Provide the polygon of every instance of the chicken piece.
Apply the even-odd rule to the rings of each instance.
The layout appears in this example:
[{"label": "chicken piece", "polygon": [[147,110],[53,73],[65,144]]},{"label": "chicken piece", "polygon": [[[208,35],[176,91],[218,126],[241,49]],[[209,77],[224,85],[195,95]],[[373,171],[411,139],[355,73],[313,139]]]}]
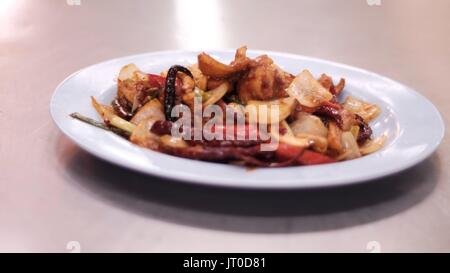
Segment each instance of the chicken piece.
[{"label": "chicken piece", "polygon": [[219,79],[227,78],[243,71],[247,69],[250,59],[246,57],[247,47],[244,46],[236,50],[235,60],[228,65],[222,63],[218,61],[209,55],[203,52],[198,57],[198,66],[202,73],[207,76],[214,78]]},{"label": "chicken piece", "polygon": [[285,90],[290,84],[294,78],[294,76],[285,72],[273,63],[273,60],[266,55],[263,55],[251,61],[249,67],[249,71],[239,80],[237,89],[240,100],[244,103],[246,103],[251,100],[272,100],[282,98],[287,96]]}]

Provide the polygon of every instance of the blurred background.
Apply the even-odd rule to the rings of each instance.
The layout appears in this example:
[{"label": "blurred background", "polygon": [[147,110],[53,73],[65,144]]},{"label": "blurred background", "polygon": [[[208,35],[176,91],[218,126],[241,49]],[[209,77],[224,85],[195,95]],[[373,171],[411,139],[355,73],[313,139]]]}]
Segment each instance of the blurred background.
[{"label": "blurred background", "polygon": [[[288,52],[328,59],[365,68],[396,79],[419,90],[427,91],[430,84],[440,80],[447,71],[450,52],[448,44],[450,29],[449,15],[450,2],[446,0],[344,0],[337,1],[327,0],[280,1],[236,0],[176,0],[162,1],[140,0],[123,1],[119,0],[2,0],[0,4],[0,22],[1,64],[3,68],[10,63],[21,64],[21,73],[36,73],[36,62],[54,68],[45,70],[52,74],[51,80],[46,87],[51,89],[68,74],[87,65],[115,57],[158,50],[179,49],[235,48],[245,44],[251,49],[261,49]],[[444,100],[437,100],[431,91],[428,96],[439,106],[445,106]],[[6,68],[7,77],[16,72]]]},{"label": "blurred background", "polygon": [[[418,90],[435,104],[449,125],[450,85],[447,78],[450,71],[450,0],[299,0],[271,1],[249,0],[173,0],[166,1],[133,0],[0,0],[0,94],[3,105],[0,109],[1,134],[0,211],[0,251],[67,251],[68,241],[80,241],[84,251],[273,251],[277,252],[320,251],[346,251],[367,252],[373,240],[380,242],[383,251],[450,251],[450,206],[449,139],[445,139],[437,154],[413,170],[384,180],[374,185],[321,192],[262,193],[196,188],[142,176],[105,163],[84,153],[62,135],[52,123],[48,109],[52,91],[65,77],[86,66],[112,58],[153,51],[173,49],[189,49],[236,48],[245,44],[249,48],[293,53],[327,59],[360,67],[385,75]],[[129,180],[124,186],[121,176]]]}]

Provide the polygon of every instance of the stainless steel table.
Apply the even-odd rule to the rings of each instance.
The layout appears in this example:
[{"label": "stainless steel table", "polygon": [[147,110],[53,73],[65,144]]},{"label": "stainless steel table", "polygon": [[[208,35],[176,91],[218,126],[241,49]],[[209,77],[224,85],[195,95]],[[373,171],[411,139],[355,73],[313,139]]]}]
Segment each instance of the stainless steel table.
[{"label": "stainless steel table", "polygon": [[450,251],[450,140],[446,138],[436,154],[420,165],[403,173],[365,185],[316,191],[265,192],[199,187],[138,174],[104,162],[85,153],[60,133],[51,120],[49,113],[49,100],[56,85],[73,71],[110,58],[157,50],[195,48],[235,48],[244,44],[251,48],[288,52],[318,57],[366,68],[395,79],[420,91],[439,108],[448,126],[450,117],[450,0],[382,0],[379,6],[376,0],[360,0],[272,1],[242,0],[152,1],[80,0],[47,0],[1,0],[0,5],[0,90],[2,105],[0,109],[0,251],[70,252],[77,251],[210,252],[239,252],[370,251]]}]

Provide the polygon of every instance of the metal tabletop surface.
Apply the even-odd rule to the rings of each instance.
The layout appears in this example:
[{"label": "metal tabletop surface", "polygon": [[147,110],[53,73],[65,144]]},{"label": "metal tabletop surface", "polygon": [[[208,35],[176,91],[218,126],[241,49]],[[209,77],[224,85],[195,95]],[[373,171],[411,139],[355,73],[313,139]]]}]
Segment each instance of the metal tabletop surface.
[{"label": "metal tabletop surface", "polygon": [[450,116],[450,0],[341,0],[268,1],[246,0],[145,1],[95,0],[1,0],[0,5],[0,95],[3,102],[0,108],[0,251],[68,252],[72,251],[179,252],[268,252],[349,251],[353,252],[434,251],[450,252],[450,142],[447,136],[436,153],[422,164],[400,174],[362,185],[323,190],[293,191],[257,191],[203,187],[142,175],[102,161],[86,153],[65,137],[52,122],[49,112],[49,101],[55,88],[66,76],[83,67],[112,58],[139,53],[171,49],[235,48],[245,44],[251,49],[263,49],[318,57],[364,68],[397,80],[419,91],[437,105],[448,127]]}]

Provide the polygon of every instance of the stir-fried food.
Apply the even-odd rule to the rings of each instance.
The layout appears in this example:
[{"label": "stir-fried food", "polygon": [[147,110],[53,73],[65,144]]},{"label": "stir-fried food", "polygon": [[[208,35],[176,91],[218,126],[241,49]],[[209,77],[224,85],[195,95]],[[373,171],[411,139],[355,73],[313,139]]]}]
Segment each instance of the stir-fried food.
[{"label": "stir-fried food", "polygon": [[350,96],[343,99],[345,80],[334,81],[330,76],[323,74],[316,78],[311,72],[305,69],[294,75],[277,66],[269,56],[263,55],[253,59],[248,57],[246,47],[241,47],[236,52],[234,60],[228,65],[205,53],[198,54],[198,63],[190,66],[174,65],[159,74],[144,73],[134,64],[125,65],[119,73],[117,95],[110,105],[103,105],[92,97],[92,104],[104,123],[73,113],[72,117],[117,134],[142,147],[175,156],[191,159],[259,167],[280,167],[322,164],[354,159],[376,152],[383,147],[386,136],[375,138],[369,123],[378,117],[381,111],[380,107]]}]

